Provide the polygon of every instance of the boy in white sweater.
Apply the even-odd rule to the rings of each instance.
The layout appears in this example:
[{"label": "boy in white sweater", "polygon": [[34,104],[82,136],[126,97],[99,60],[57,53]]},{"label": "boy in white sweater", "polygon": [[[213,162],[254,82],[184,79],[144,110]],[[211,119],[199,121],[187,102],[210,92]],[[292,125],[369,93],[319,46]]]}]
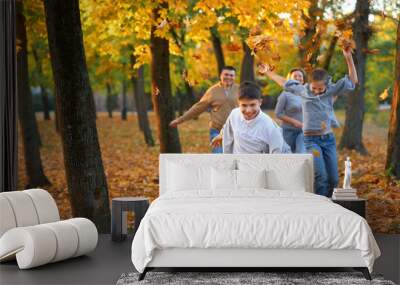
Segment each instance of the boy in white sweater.
[{"label": "boy in white sweater", "polygon": [[238,99],[239,107],[232,110],[221,132],[220,136],[213,140],[211,144],[216,145],[220,144],[222,137],[223,153],[247,153],[285,153],[290,152],[290,148],[284,141],[281,128],[266,114],[261,111],[261,90],[255,83],[249,82],[243,82],[240,86]]}]

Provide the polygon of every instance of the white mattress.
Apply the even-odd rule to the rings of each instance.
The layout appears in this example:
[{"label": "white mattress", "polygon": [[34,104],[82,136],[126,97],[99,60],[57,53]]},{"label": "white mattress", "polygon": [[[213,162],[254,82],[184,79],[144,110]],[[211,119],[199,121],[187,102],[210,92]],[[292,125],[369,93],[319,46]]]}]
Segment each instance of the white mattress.
[{"label": "white mattress", "polygon": [[204,195],[200,196],[197,191],[171,192],[163,195],[154,201],[142,221],[133,241],[132,248],[132,261],[137,271],[142,272],[152,259],[156,249],[180,248],[196,248],[200,249],[213,248],[280,249],[308,249],[359,250],[367,267],[372,271],[374,261],[380,254],[379,248],[365,219],[319,195],[305,192],[258,189],[249,189],[228,193],[221,193],[220,197]]}]

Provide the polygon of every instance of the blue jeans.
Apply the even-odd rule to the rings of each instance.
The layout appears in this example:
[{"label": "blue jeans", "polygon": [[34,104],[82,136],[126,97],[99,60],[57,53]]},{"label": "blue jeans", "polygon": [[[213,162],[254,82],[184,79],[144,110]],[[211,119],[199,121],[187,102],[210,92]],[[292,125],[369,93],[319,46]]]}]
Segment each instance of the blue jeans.
[{"label": "blue jeans", "polygon": [[283,128],[283,135],[284,139],[289,146],[290,146],[292,153],[306,153],[305,147],[304,144],[304,137],[303,133],[301,129],[289,129]]},{"label": "blue jeans", "polygon": [[333,133],[329,133],[325,135],[315,136],[304,136],[304,142],[307,153],[313,154],[314,168],[314,185],[315,193],[321,195],[328,197],[332,197],[333,188],[337,186],[339,178],[338,177],[338,167],[337,163],[336,142],[335,138]]},{"label": "blue jeans", "polygon": [[[219,135],[220,131],[218,129],[212,128],[210,130],[210,142],[217,136]],[[212,153],[219,154],[223,153],[223,147],[221,146],[217,147],[212,147]]]}]

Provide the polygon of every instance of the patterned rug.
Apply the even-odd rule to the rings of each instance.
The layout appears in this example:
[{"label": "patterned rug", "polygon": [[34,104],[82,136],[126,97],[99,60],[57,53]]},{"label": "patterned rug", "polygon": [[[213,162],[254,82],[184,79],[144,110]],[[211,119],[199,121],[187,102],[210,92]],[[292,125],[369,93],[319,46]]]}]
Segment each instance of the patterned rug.
[{"label": "patterned rug", "polygon": [[382,276],[378,275],[372,275],[373,281],[366,280],[360,272],[148,272],[144,280],[138,281],[139,273],[132,273],[122,274],[117,283],[117,285],[155,284],[160,285],[166,284],[177,285],[195,284],[232,285],[258,284],[279,285],[317,284],[332,285],[359,285],[357,284],[396,285],[392,281],[384,280]]}]

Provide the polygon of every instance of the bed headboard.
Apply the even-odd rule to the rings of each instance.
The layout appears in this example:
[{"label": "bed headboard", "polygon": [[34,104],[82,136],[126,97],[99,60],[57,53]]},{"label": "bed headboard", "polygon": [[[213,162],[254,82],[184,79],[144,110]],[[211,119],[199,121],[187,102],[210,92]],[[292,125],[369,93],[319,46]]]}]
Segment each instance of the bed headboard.
[{"label": "bed headboard", "polygon": [[294,173],[295,169],[299,164],[304,163],[304,172],[306,184],[306,191],[313,193],[314,191],[313,186],[314,182],[313,159],[312,154],[160,154],[159,161],[159,195],[166,193],[168,187],[166,187],[168,178],[167,171],[167,165],[169,161],[176,162],[184,160],[194,164],[205,165],[212,165],[222,161],[226,162],[232,161],[237,167],[237,162],[260,162],[264,165],[270,166],[276,168],[284,169],[285,173],[285,178],[289,179],[295,175]]}]

